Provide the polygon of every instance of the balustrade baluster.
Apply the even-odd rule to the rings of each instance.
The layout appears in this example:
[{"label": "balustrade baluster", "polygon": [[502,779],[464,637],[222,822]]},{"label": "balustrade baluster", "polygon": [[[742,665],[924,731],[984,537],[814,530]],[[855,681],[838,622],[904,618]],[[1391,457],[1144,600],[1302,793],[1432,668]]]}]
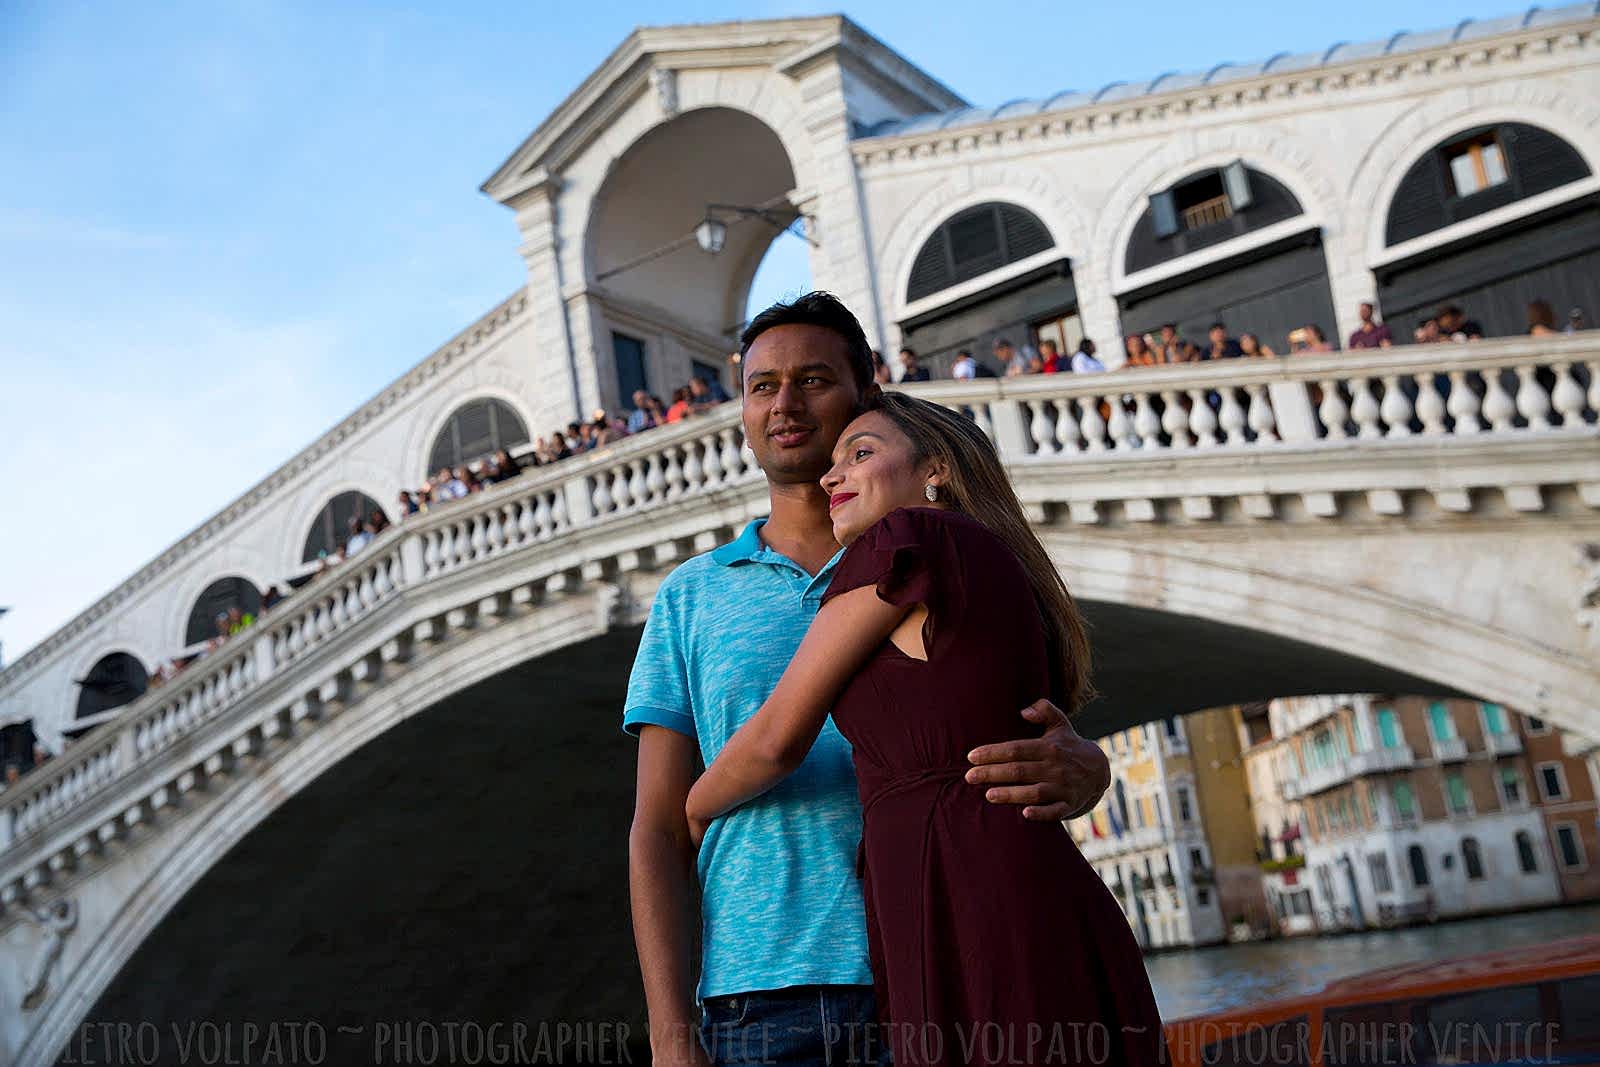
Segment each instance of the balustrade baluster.
[{"label": "balustrade baluster", "polygon": [[440,534],[435,531],[425,535],[425,544],[423,557],[424,563],[424,575],[431,575],[438,569],[440,561],[439,553],[440,545]]},{"label": "balustrade baluster", "polygon": [[1369,379],[1363,376],[1359,376],[1351,380],[1352,399],[1350,414],[1358,429],[1358,437],[1365,439],[1375,439],[1383,437],[1380,406],[1372,392]]},{"label": "balustrade baluster", "polygon": [[[1079,424],[1088,452],[1101,452],[1107,450],[1107,423],[1100,413],[1100,398],[1092,395],[1078,397],[1078,404],[1080,413]],[[1114,407],[1120,403],[1120,397],[1111,396],[1107,398],[1108,405]]]},{"label": "balustrade baluster", "polygon": [[1031,413],[1029,424],[1029,433],[1035,447],[1035,455],[1054,455],[1058,450],[1055,438],[1055,428],[1045,410],[1045,401],[1029,399],[1025,401]]},{"label": "balustrade baluster", "polygon": [[1071,398],[1062,398],[1053,402],[1055,410],[1054,426],[1055,430],[1055,440],[1061,454],[1075,454],[1080,451],[1083,445],[1083,439],[1078,418],[1073,410]]},{"label": "balustrade baluster", "polygon": [[735,430],[730,427],[720,431],[721,451],[720,460],[725,482],[731,484],[740,480],[744,473],[744,464],[740,449],[736,441]]},{"label": "balustrade baluster", "polygon": [[1278,440],[1276,429],[1276,419],[1265,386],[1259,383],[1247,386],[1248,398],[1247,424],[1254,433],[1258,443],[1273,442]]},{"label": "balustrade baluster", "polygon": [[665,498],[667,490],[667,480],[663,470],[660,453],[652,453],[648,460],[647,486],[651,503],[658,503]]},{"label": "balustrade baluster", "polygon": [[1427,436],[1438,436],[1448,433],[1445,421],[1446,410],[1445,402],[1434,385],[1434,373],[1426,372],[1412,375],[1417,387],[1417,398],[1415,406],[1416,415],[1423,426],[1423,434]]},{"label": "balustrade baluster", "polygon": [[667,448],[665,452],[667,459],[663,474],[666,485],[666,499],[673,500],[684,494],[682,468],[678,459],[679,448],[675,445]]},{"label": "balustrade baluster", "polygon": [[[363,610],[371,608],[378,601],[379,597],[374,580],[374,570],[368,570],[363,576],[358,589],[359,600]],[[381,574],[383,569],[381,565],[375,570]]]},{"label": "balustrade baluster", "polygon": [[1449,371],[1450,391],[1445,407],[1454,422],[1453,431],[1455,435],[1474,434],[1480,432],[1483,427],[1479,418],[1480,403],[1477,393],[1462,370]]},{"label": "balustrade baluster", "polygon": [[397,558],[392,556],[380,563],[373,577],[373,588],[376,600],[380,601],[386,598],[394,589],[392,570]]},{"label": "balustrade baluster", "polygon": [[359,595],[359,583],[353,582],[346,587],[348,591],[345,600],[345,616],[347,622],[352,622],[364,614],[364,607]]},{"label": "balustrade baluster", "polygon": [[710,434],[700,440],[703,453],[703,483],[706,488],[713,489],[721,485],[724,478],[719,453],[719,435]]},{"label": "balustrade baluster", "polygon": [[553,516],[549,501],[549,495],[542,491],[537,494],[537,504],[534,515],[534,520],[537,530],[537,537],[541,540],[549,538],[552,534],[553,528]]},{"label": "balustrade baluster", "polygon": [[644,476],[644,462],[640,458],[630,461],[631,474],[629,478],[629,495],[635,506],[644,506],[648,501],[649,490]]},{"label": "balustrade baluster", "polygon": [[1515,403],[1501,381],[1501,371],[1497,369],[1486,369],[1482,374],[1486,389],[1482,407],[1482,414],[1488,420],[1493,431],[1498,432],[1507,432],[1514,429]]},{"label": "balustrade baluster", "polygon": [[1516,368],[1520,383],[1516,396],[1516,407],[1530,429],[1540,430],[1550,428],[1548,416],[1551,409],[1549,398],[1542,384],[1537,381],[1536,374],[1537,367],[1530,365],[1523,365]]},{"label": "balustrade baluster", "polygon": [[570,526],[566,503],[565,493],[558,489],[552,492],[551,516],[553,531],[558,533],[563,532]]},{"label": "balustrade baluster", "polygon": [[993,444],[996,440],[988,403],[980,402],[971,405],[974,421],[977,427]]},{"label": "balustrade baluster", "polygon": [[507,545],[508,541],[514,541],[515,533],[511,518],[512,504],[498,505],[488,512],[486,538],[491,556],[497,554]]},{"label": "balustrade baluster", "polygon": [[1161,419],[1161,424],[1169,439],[1171,449],[1186,450],[1193,447],[1193,438],[1189,431],[1189,416],[1183,405],[1183,399],[1180,393],[1170,390],[1161,392],[1164,408]]},{"label": "balustrade baluster", "polygon": [[404,584],[404,570],[400,555],[397,551],[389,563],[389,592],[397,589]]},{"label": "balustrade baluster", "polygon": [[1134,432],[1133,421],[1127,413],[1125,402],[1120,397],[1112,400],[1110,414],[1107,424],[1107,429],[1116,449],[1127,451],[1138,447],[1138,439]]},{"label": "balustrade baluster", "polygon": [[1223,385],[1217,391],[1220,395],[1220,409],[1218,413],[1218,422],[1226,438],[1226,442],[1231,445],[1241,445],[1247,443],[1245,431],[1246,423],[1246,413],[1238,398],[1236,389],[1229,385]]},{"label": "balustrade baluster", "polygon": [[1600,361],[1588,361],[1587,366],[1590,382],[1587,392],[1588,406],[1591,412],[1600,413]]},{"label": "balustrade baluster", "polygon": [[1348,435],[1346,424],[1350,418],[1350,410],[1343,397],[1341,382],[1335,379],[1328,379],[1319,382],[1322,393],[1322,399],[1318,409],[1318,415],[1329,439],[1338,440],[1346,439]]},{"label": "balustrade baluster", "polygon": [[1573,373],[1573,363],[1565,362],[1557,365],[1557,380],[1552,393],[1552,403],[1564,427],[1575,427],[1583,425],[1584,394]]},{"label": "balustrade baluster", "polygon": [[466,536],[463,540],[463,548],[457,562],[464,565],[484,557],[487,550],[486,517],[481,515],[464,520]]},{"label": "balustrade baluster", "polygon": [[1207,448],[1215,446],[1218,442],[1216,435],[1218,422],[1208,402],[1205,390],[1191,389],[1186,391],[1190,399],[1189,426],[1199,448]]},{"label": "balustrade baluster", "polygon": [[594,514],[600,516],[609,513],[614,502],[609,489],[608,480],[602,471],[591,478],[593,485],[590,495]]},{"label": "balustrade baluster", "polygon": [[681,445],[684,458],[683,471],[684,491],[691,494],[701,488],[703,469],[698,453],[698,441],[690,440]]},{"label": "balustrade baluster", "polygon": [[342,629],[346,619],[345,604],[345,598],[343,589],[335,590],[331,598],[329,616],[331,624],[328,632]]},{"label": "balustrade baluster", "polygon": [[1132,427],[1145,448],[1159,448],[1162,428],[1160,419],[1156,414],[1148,393],[1140,392],[1135,397],[1136,408]]},{"label": "balustrade baluster", "polygon": [[1398,375],[1388,375],[1383,377],[1384,395],[1380,408],[1380,415],[1388,427],[1387,436],[1393,438],[1404,438],[1412,435],[1410,424],[1413,412],[1412,406],[1400,385]]}]

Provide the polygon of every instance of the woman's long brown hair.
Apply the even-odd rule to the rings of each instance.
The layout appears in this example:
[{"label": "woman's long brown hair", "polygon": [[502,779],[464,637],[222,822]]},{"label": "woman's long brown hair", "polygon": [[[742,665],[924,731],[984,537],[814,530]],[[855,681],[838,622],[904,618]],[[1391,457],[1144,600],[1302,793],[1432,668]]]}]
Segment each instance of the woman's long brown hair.
[{"label": "woman's long brown hair", "polygon": [[896,392],[885,392],[866,403],[866,410],[885,414],[911,442],[917,461],[941,461],[949,470],[949,480],[938,489],[943,502],[979,521],[1005,544],[1021,562],[1031,584],[1045,626],[1053,699],[1069,715],[1079,710],[1095,695],[1091,683],[1091,658],[1085,623],[1064,581],[1028,521],[992,442],[966,417],[942,406]]}]

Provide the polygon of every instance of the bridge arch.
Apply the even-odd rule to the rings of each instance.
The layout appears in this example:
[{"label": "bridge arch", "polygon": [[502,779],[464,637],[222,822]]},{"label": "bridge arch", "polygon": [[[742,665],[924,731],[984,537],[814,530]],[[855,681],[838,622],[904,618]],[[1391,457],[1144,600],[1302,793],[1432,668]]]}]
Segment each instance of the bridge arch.
[{"label": "bridge arch", "polygon": [[[431,658],[411,670],[394,673],[317,730],[310,743],[294,744],[254,774],[235,777],[213,807],[186,833],[166,832],[141,865],[141,881],[123,899],[95,941],[69,940],[59,973],[71,976],[50,991],[31,1036],[18,1053],[18,1062],[49,1062],[172,910],[227,856],[276,812],[323,778],[328,771],[411,720],[497,676],[542,660],[544,671],[541,681],[517,684],[515,705],[525,708],[527,692],[552,693],[552,707],[560,682],[575,672],[612,670],[619,656],[630,656],[639,636],[637,626],[613,632],[598,624],[598,614],[590,609],[555,626],[538,612],[492,630],[463,633],[449,655]],[[587,720],[625,752],[632,747],[619,729],[620,712],[601,721],[592,708]],[[621,1017],[638,997],[614,1005],[609,1017]],[[631,799],[632,777],[623,775],[622,788]],[[572,1002],[565,1014],[592,1009]],[[625,884],[625,867],[616,884]]]}]

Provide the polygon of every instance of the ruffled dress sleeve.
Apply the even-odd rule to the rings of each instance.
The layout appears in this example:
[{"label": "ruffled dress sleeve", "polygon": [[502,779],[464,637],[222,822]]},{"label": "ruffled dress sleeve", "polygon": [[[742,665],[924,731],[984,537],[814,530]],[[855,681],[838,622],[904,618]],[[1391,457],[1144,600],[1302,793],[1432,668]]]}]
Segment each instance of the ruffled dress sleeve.
[{"label": "ruffled dress sleeve", "polygon": [[924,628],[924,644],[931,660],[940,640],[955,631],[954,621],[960,617],[965,601],[964,572],[954,524],[964,520],[955,513],[935,508],[902,508],[891,512],[861,534],[847,549],[838,565],[823,601],[867,585],[875,586],[880,600],[899,606],[926,604],[930,616]]}]

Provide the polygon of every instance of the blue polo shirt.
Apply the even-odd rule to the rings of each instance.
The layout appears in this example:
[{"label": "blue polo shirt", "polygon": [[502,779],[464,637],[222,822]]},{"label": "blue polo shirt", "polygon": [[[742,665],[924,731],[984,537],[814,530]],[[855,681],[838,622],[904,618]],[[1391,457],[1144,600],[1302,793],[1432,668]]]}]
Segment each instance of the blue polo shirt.
[{"label": "blue polo shirt", "polygon": [[[698,873],[702,889],[702,966],[697,995],[703,998],[810,984],[867,984],[871,982],[862,894],[853,868],[862,822],[850,747],[829,718],[799,770],[768,792],[713,822],[698,855]],[[819,607],[842,551],[815,576],[762,542],[758,519],[737,540],[685,562],[668,576],[657,592],[632,671],[622,727],[636,736],[644,724],[663,726],[694,738],[708,766],[730,737],[770,697]]]}]

